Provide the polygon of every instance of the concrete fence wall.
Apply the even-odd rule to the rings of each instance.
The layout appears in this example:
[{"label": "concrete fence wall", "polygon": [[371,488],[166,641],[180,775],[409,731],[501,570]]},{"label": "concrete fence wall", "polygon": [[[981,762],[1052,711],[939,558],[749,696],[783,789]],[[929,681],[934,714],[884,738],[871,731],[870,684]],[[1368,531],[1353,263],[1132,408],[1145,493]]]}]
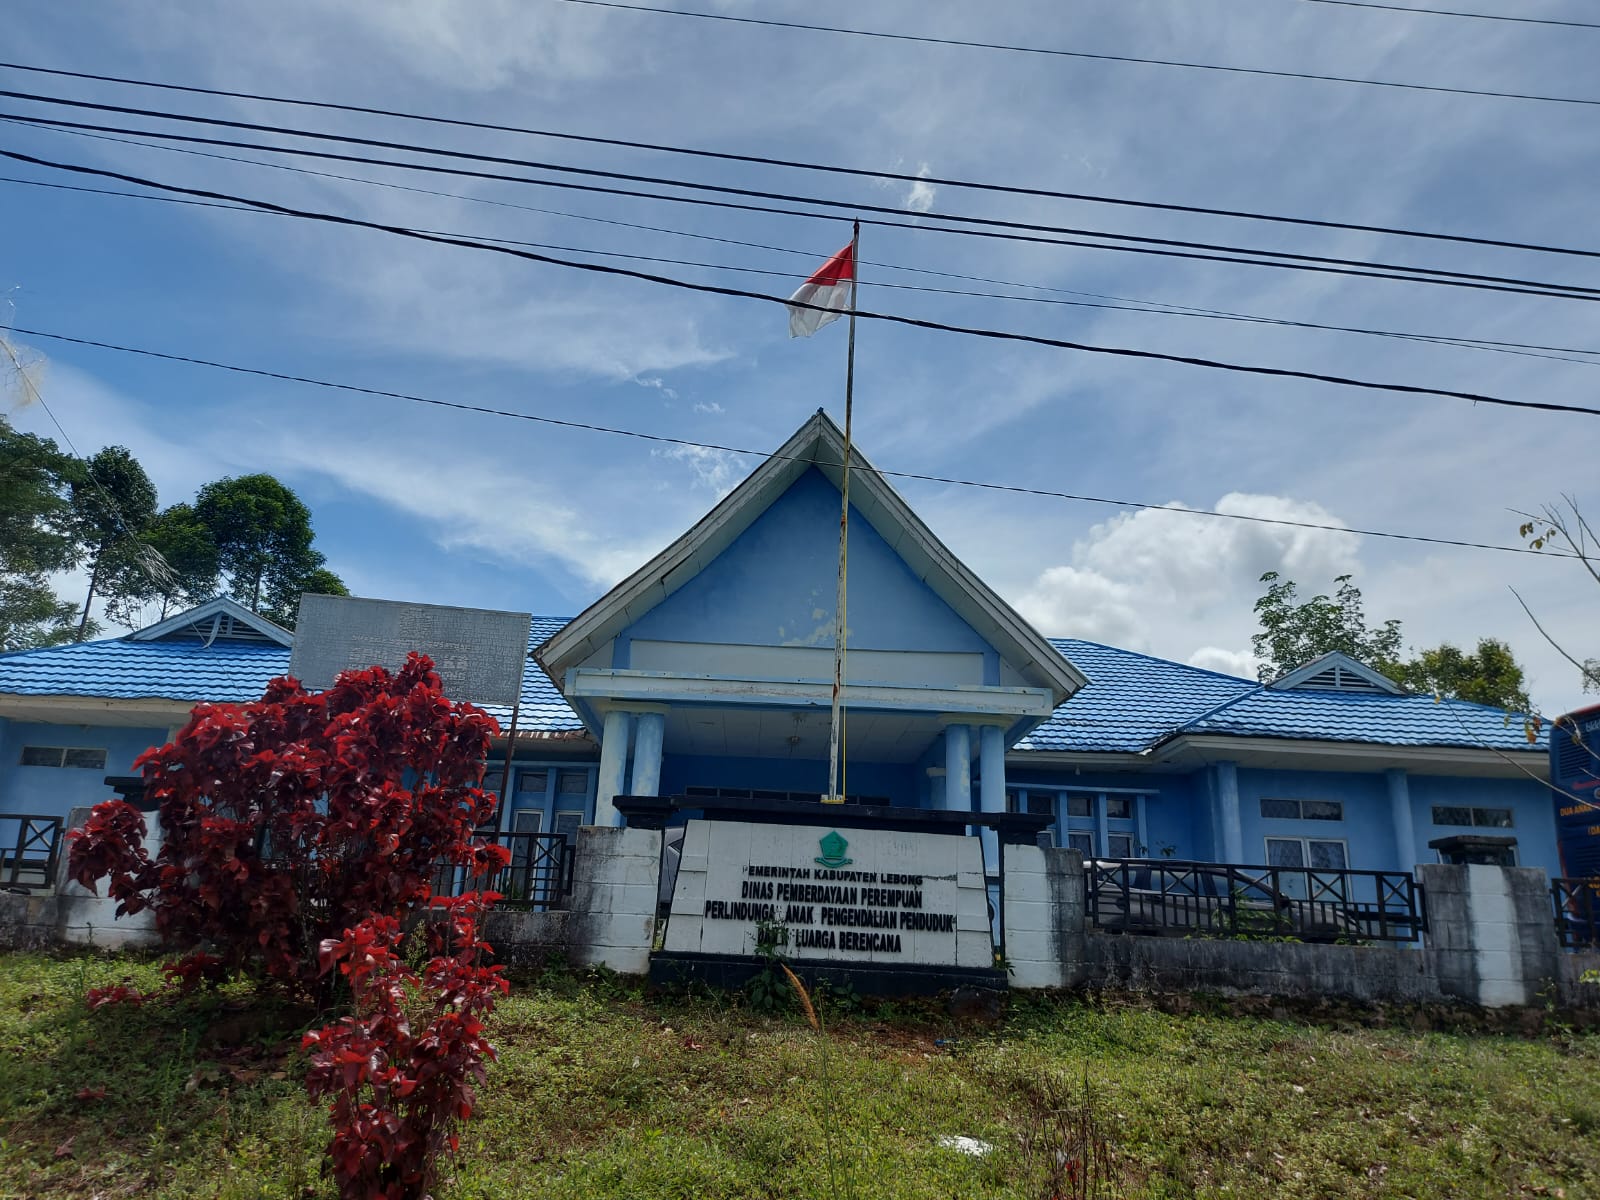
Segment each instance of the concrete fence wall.
[{"label": "concrete fence wall", "polygon": [[[1558,945],[1546,877],[1539,869],[1428,865],[1417,868],[1427,903],[1428,930],[1420,945],[1341,945],[1104,933],[1089,926],[1084,865],[1077,851],[1007,845],[1004,860],[1003,946],[1013,988],[1103,988],[1209,992],[1402,1003],[1460,1000],[1490,1007],[1544,1004],[1600,1009],[1600,985],[1583,979],[1600,968],[1600,953],[1564,953]],[[519,965],[559,958],[629,974],[646,974],[655,937],[662,833],[636,828],[584,827],[577,834],[572,893],[567,911],[495,911],[485,931],[503,961]],[[54,895],[0,894],[0,949],[34,949],[63,944],[116,948],[156,944],[148,914],[116,920],[115,905],[66,880],[64,852]],[[87,810],[74,810],[72,825],[87,817]]]},{"label": "concrete fence wall", "polygon": [[1582,983],[1583,974],[1600,966],[1600,954],[1563,954],[1557,942],[1547,878],[1533,868],[1427,865],[1418,868],[1427,904],[1428,930],[1421,945],[1352,945],[1158,936],[1099,932],[1087,924],[1086,874],[1078,851],[1006,848],[1006,950],[1013,986],[1021,988],[1076,987],[1218,992],[1306,998],[1333,997],[1366,1002],[1422,1002],[1455,999],[1492,1007],[1554,1003],[1600,1008],[1600,985]]}]

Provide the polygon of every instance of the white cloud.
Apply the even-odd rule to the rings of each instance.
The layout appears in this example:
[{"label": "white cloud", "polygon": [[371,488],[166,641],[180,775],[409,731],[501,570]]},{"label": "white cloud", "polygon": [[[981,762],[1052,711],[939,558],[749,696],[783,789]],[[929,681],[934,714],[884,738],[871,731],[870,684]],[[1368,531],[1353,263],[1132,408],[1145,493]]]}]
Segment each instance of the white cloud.
[{"label": "white cloud", "polygon": [[925,180],[932,173],[928,164],[924,162],[918,168],[916,181],[911,184],[903,201],[905,207],[915,212],[924,213],[930,211],[936,201],[937,187]]},{"label": "white cloud", "polygon": [[652,448],[652,457],[686,464],[694,475],[695,486],[708,489],[714,493],[717,500],[723,499],[748,473],[744,456],[734,452],[693,445],[674,445]]},{"label": "white cloud", "polygon": [[1203,646],[1190,655],[1187,660],[1188,665],[1203,669],[1248,679],[1255,679],[1259,661],[1253,654],[1214,646]]},{"label": "white cloud", "polygon": [[698,401],[693,404],[693,411],[700,414],[715,415],[725,414],[726,410],[720,403]]},{"label": "white cloud", "polygon": [[1016,606],[1023,616],[1049,636],[1075,637],[1138,649],[1145,644],[1145,628],[1135,587],[1127,583],[1115,581],[1100,573],[1071,566],[1054,566],[1043,571],[1033,585],[1017,599]]}]

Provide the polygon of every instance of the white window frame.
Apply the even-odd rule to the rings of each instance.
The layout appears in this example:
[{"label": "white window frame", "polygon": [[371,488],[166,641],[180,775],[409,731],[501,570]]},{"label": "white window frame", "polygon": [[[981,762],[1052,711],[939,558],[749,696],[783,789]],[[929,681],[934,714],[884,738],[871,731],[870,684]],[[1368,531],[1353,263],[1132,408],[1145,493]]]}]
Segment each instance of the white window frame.
[{"label": "white window frame", "polygon": [[[1314,822],[1331,825],[1345,823],[1345,801],[1319,797],[1301,797],[1264,795],[1258,798],[1258,810],[1269,803],[1293,803],[1296,807],[1297,815],[1291,817],[1281,816],[1270,816],[1261,810],[1261,819],[1272,821],[1291,821]],[[1340,815],[1334,818],[1312,817],[1304,816],[1306,803],[1331,804],[1337,806]]]}]

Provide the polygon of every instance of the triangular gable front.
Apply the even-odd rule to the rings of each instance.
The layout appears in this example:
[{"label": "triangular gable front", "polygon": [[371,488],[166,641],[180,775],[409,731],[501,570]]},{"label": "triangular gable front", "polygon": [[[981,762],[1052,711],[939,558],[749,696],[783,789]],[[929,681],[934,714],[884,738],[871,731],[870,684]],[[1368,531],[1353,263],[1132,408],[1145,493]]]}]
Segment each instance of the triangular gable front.
[{"label": "triangular gable front", "polygon": [[198,606],[130,634],[128,640],[146,642],[175,638],[198,638],[209,644],[219,640],[274,643],[286,647],[293,646],[293,633],[227,597],[217,597]]},{"label": "triangular gable front", "polygon": [[[707,628],[720,621],[726,631],[715,641],[742,642],[745,631],[761,633],[755,644],[832,647],[833,577],[827,544],[836,545],[843,439],[838,427],[821,411],[693,528],[537,649],[538,660],[558,683],[579,664],[614,665],[598,661],[619,637],[662,635],[696,617]],[[979,653],[990,647],[1009,682],[1048,690],[1058,705],[1085,683],[1083,676],[942,544],[855,448],[851,448],[852,562],[864,561],[867,581],[915,605],[923,633],[933,633],[933,646],[906,646],[907,628],[895,632],[893,607],[851,604],[848,624],[851,649],[916,649]],[[775,607],[749,604],[752,579],[737,577],[775,549],[763,535],[763,526],[778,534],[798,520],[810,526],[798,539],[805,558],[797,595],[783,594]],[[866,590],[853,575],[852,598]],[[834,518],[824,512],[830,496]]]}]

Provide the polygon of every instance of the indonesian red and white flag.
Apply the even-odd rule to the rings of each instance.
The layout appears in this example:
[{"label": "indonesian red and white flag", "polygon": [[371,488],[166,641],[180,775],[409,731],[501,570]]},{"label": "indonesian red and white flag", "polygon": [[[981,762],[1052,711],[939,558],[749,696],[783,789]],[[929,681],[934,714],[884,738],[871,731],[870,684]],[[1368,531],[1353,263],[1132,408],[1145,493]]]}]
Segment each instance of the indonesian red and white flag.
[{"label": "indonesian red and white flag", "polygon": [[[791,337],[809,337],[824,326],[838,319],[849,307],[855,272],[853,241],[829,259],[798,288],[789,299],[789,325]],[[803,304],[817,307],[798,307]]]}]

